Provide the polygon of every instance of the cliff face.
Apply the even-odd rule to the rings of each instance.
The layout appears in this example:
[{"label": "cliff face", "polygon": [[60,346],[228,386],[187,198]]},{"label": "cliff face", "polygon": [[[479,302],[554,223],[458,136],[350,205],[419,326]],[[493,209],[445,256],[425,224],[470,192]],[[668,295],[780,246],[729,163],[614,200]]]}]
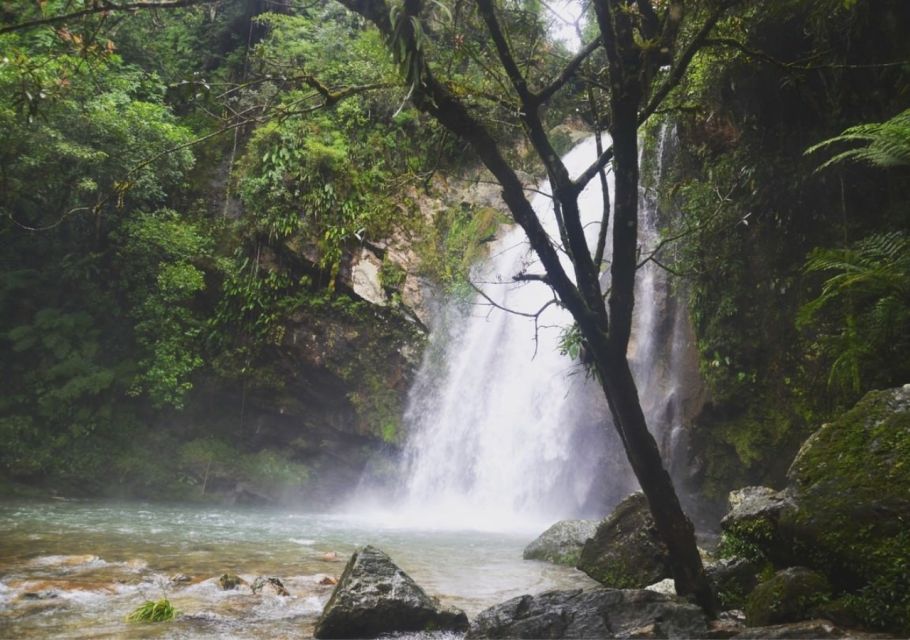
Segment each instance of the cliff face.
[{"label": "cliff face", "polygon": [[[858,123],[885,121],[905,107],[905,72],[892,65],[875,66],[876,62],[907,59],[908,43],[893,28],[908,18],[906,3],[882,1],[837,11],[820,21],[809,3],[791,3],[761,14],[738,39],[763,58],[737,51],[713,50],[697,60],[684,91],[697,107],[668,116],[680,139],[659,196],[682,213],[677,224],[668,224],[668,234],[685,233],[663,256],[680,274],[675,281],[687,289],[702,377],[708,389],[707,402],[693,421],[689,474],[689,489],[719,504],[730,488],[754,482],[780,487],[791,459],[813,426],[854,403],[866,390],[902,383],[899,365],[885,355],[855,383],[842,384],[830,373],[839,353],[831,350],[834,314],[811,326],[797,325],[800,309],[817,296],[828,273],[809,273],[805,268],[807,257],[816,249],[845,248],[876,233],[908,229],[906,173],[847,163],[825,171],[816,170],[830,155],[806,154],[806,149]],[[821,57],[819,65],[797,63],[813,54]],[[855,346],[869,348],[868,336],[859,336]]]},{"label": "cliff face", "polygon": [[[226,385],[223,380],[206,380],[183,417],[197,429],[219,433],[230,432],[249,451],[276,450],[308,468],[308,480],[297,487],[265,490],[267,499],[297,502],[310,507],[328,505],[354,490],[369,458],[394,459],[403,436],[399,419],[424,341],[424,334],[420,327],[397,311],[350,299],[323,309],[298,311],[285,323],[281,342],[270,346],[261,356],[269,362],[269,376]],[[224,489],[229,496],[233,489],[227,484]]]}]

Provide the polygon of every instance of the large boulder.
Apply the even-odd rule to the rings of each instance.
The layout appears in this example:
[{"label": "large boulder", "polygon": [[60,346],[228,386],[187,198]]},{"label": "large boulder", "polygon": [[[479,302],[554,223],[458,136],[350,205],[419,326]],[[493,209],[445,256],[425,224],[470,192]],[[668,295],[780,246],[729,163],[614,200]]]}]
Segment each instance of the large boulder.
[{"label": "large boulder", "polygon": [[574,567],[579,561],[582,549],[588,539],[595,535],[599,522],[594,520],[564,520],[556,523],[550,527],[524,549],[522,556],[526,559],[547,561]]},{"label": "large boulder", "polygon": [[639,492],[631,495],[621,502],[610,516],[599,525],[594,536],[585,543],[577,567],[606,587],[625,589],[640,589],[671,576],[668,550],[659,537],[645,496]]},{"label": "large boulder", "polygon": [[745,603],[746,622],[750,626],[766,626],[806,620],[816,617],[818,613],[818,607],[829,600],[831,595],[831,587],[825,576],[815,571],[802,567],[793,567],[777,572],[774,576],[758,585],[748,596]]},{"label": "large boulder", "polygon": [[461,610],[441,607],[438,600],[429,596],[381,550],[367,545],[352,555],[333,593],[316,625],[314,634],[316,638],[374,638],[384,634],[420,631],[465,631],[468,626],[467,616]]},{"label": "large boulder", "polygon": [[802,565],[824,572],[836,592],[847,592],[852,612],[863,623],[910,636],[910,474],[910,384],[899,388],[868,393],[854,408],[818,430],[803,444],[788,473],[788,486],[780,493],[763,492],[762,508],[737,506],[722,522],[726,541],[741,550],[750,548],[779,567]]},{"label": "large boulder", "polygon": [[684,638],[704,637],[707,631],[706,618],[698,607],[669,596],[646,590],[618,590],[598,588],[590,591],[577,590],[548,592],[537,596],[520,596],[481,612],[472,624],[467,637],[471,639],[478,638]]}]

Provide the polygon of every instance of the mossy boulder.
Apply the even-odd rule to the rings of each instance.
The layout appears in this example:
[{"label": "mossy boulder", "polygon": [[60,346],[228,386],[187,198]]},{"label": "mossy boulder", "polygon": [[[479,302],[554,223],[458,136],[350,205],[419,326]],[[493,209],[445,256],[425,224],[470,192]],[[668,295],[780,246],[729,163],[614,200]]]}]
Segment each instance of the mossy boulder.
[{"label": "mossy boulder", "polygon": [[812,565],[826,571],[834,584],[855,595],[856,607],[864,622],[908,634],[910,630],[910,388],[910,384],[894,389],[870,392],[851,410],[813,434],[800,450],[788,473],[790,489],[797,497],[798,509],[781,523],[797,542],[797,551],[809,559]]},{"label": "mossy boulder", "polygon": [[800,564],[823,572],[846,604],[863,624],[910,635],[910,384],[899,388],[868,393],[854,408],[818,430],[803,444],[788,473],[789,484],[783,492],[761,491],[763,508],[737,506],[723,520],[725,548],[753,554],[780,567]]},{"label": "mossy boulder", "polygon": [[798,562],[793,553],[793,540],[781,526],[781,521],[790,518],[797,507],[791,495],[787,492],[779,492],[767,487],[756,486],[743,488],[730,493],[729,500],[731,509],[721,522],[723,533],[721,544],[721,553],[727,557],[736,556],[758,563],[770,560],[779,566],[787,566]]},{"label": "mossy boulder", "polygon": [[578,562],[583,548],[587,540],[595,535],[599,522],[595,520],[564,520],[556,523],[550,527],[524,549],[523,554],[523,559],[541,560],[574,567]]},{"label": "mossy boulder", "polygon": [[624,589],[641,589],[671,576],[668,550],[659,537],[645,496],[639,492],[628,497],[619,504],[610,516],[598,526],[594,536],[586,542],[582,550],[578,568],[595,580],[608,587]]},{"label": "mossy boulder", "polygon": [[218,580],[218,584],[222,590],[233,590],[238,589],[241,585],[245,585],[248,583],[242,578],[235,574],[229,574],[225,573]]},{"label": "mossy boulder", "polygon": [[745,603],[746,622],[750,626],[765,626],[811,619],[815,617],[820,606],[831,598],[831,587],[826,577],[820,573],[803,567],[792,567],[778,572],[774,576],[758,585],[748,596]]}]

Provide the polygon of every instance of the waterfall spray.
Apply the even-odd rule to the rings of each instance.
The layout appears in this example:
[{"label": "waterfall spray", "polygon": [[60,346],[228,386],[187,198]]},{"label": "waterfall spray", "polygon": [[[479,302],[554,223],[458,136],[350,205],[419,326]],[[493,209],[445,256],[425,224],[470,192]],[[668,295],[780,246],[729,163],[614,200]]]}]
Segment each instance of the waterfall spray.
[{"label": "waterfall spray", "polygon": [[[637,486],[613,429],[603,395],[579,362],[560,352],[560,341],[572,324],[571,316],[553,302],[553,293],[544,282],[515,282],[512,277],[520,273],[544,273],[519,227],[507,232],[492,246],[489,257],[472,271],[471,279],[484,292],[467,305],[452,302],[444,310],[409,399],[405,420],[410,435],[405,448],[397,517],[409,524],[434,528],[537,529],[564,517],[599,516]],[[630,357],[645,410],[659,442],[666,442],[667,417],[676,415],[665,406],[674,385],[664,327],[668,288],[665,276],[650,262],[639,273],[635,322]],[[602,200],[599,182],[594,179],[580,197],[579,204],[589,243],[594,244],[600,224]],[[577,146],[563,159],[571,172],[581,172],[596,155],[593,137]],[[559,237],[546,183],[532,203],[551,235]],[[643,199],[641,242],[653,246],[657,238],[653,199]]]}]

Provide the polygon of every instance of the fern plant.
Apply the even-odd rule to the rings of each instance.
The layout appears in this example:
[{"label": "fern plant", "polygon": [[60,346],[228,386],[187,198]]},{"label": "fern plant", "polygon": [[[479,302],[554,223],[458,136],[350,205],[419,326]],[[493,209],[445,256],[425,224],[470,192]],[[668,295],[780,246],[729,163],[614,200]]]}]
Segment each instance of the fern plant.
[{"label": "fern plant", "polygon": [[897,231],[872,235],[845,249],[816,249],[809,255],[804,268],[807,273],[818,272],[831,274],[823,284],[820,295],[803,306],[797,318],[799,326],[820,329],[822,349],[832,360],[828,381],[829,386],[841,386],[860,392],[865,374],[886,378],[890,362],[902,363],[910,353],[910,241],[908,233]]},{"label": "fern plant", "polygon": [[[862,390],[864,381],[881,384],[904,382],[903,376],[910,374],[910,264],[910,236],[901,230],[874,234],[844,249],[818,248],[811,252],[804,266],[805,273],[819,272],[832,274],[823,284],[821,294],[801,308],[797,320],[798,326],[815,328],[819,332],[821,350],[831,361],[827,385],[848,388],[857,393]],[[817,171],[848,161],[856,161],[880,168],[910,166],[910,108],[884,122],[860,124],[847,129],[840,135],[826,140],[807,149],[806,155],[846,145],[851,147],[836,154],[818,167]]]},{"label": "fern plant", "polygon": [[910,165],[910,108],[882,123],[865,123],[848,128],[840,135],[826,140],[807,149],[805,153],[810,154],[847,144],[852,147],[835,155],[819,166],[817,172],[848,160],[861,162],[880,168],[887,168]]}]

